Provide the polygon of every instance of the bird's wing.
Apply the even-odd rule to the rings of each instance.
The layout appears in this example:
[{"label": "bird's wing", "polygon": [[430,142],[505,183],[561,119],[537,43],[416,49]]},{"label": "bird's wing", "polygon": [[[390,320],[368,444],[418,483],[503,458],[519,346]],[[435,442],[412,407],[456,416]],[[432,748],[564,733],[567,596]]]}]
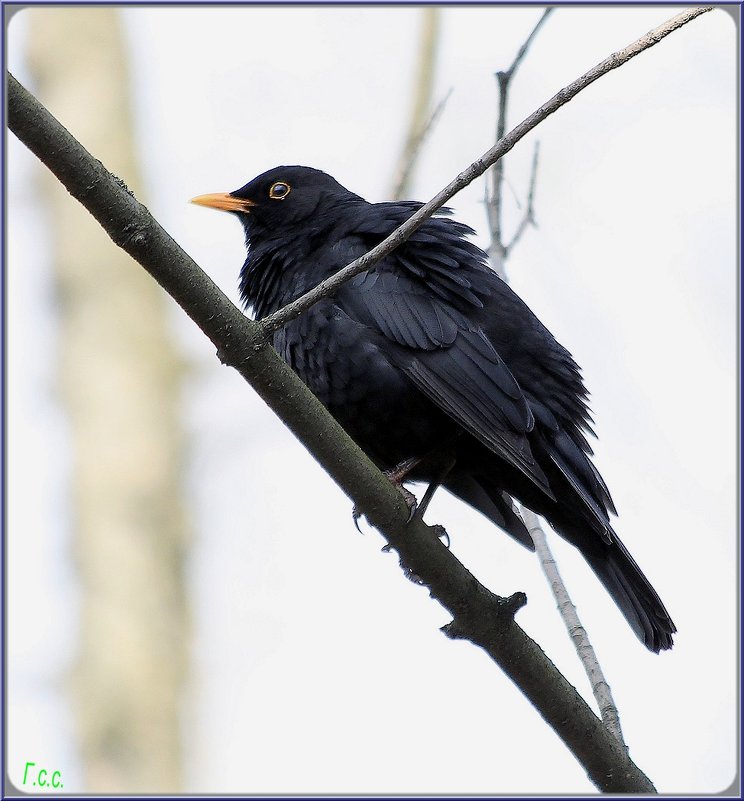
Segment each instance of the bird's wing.
[{"label": "bird's wing", "polygon": [[[454,265],[444,265],[444,259],[454,259],[437,248],[426,248],[435,255],[425,261],[410,258],[410,249],[387,260],[377,269],[359,275],[338,292],[337,301],[347,313],[380,334],[386,355],[435,404],[491,450],[530,478],[549,496],[553,496],[546,477],[532,454],[527,437],[535,424],[532,412],[516,380],[480,327],[470,319],[467,310],[483,306],[464,273],[459,275]],[[430,269],[434,260],[442,269]]]}]

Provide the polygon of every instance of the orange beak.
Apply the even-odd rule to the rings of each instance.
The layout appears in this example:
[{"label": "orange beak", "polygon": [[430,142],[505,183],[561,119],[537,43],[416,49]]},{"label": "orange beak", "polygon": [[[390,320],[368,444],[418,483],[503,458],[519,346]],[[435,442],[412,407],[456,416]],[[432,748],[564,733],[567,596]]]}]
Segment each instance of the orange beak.
[{"label": "orange beak", "polygon": [[250,200],[236,197],[227,193],[213,193],[201,195],[191,199],[191,203],[221,210],[246,213],[249,213],[251,207],[257,204]]}]

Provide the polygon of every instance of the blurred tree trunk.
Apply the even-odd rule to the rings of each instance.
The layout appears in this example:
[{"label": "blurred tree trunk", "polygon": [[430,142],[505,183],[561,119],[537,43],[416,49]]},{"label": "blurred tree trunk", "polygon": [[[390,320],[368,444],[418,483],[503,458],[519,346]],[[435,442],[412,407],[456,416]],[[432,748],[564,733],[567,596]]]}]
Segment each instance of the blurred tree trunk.
[{"label": "blurred tree trunk", "polygon": [[396,200],[406,199],[410,192],[417,159],[425,137],[432,122],[432,100],[441,29],[440,10],[437,6],[427,6],[420,9],[419,16],[419,45],[415,76],[413,82],[408,129],[401,153],[393,173],[391,199]]},{"label": "blurred tree trunk", "polygon": [[[180,705],[190,639],[184,585],[185,531],[180,471],[182,443],[178,397],[182,370],[168,331],[163,292],[123,251],[111,248],[108,238],[86,210],[71,202],[61,186],[46,172],[40,194],[50,226],[59,301],[58,384],[69,425],[72,462],[70,485],[76,564],[81,589],[79,651],[71,685],[88,792],[177,792],[181,787]],[[29,8],[29,64],[40,98],[92,152],[101,158],[138,193],[126,59],[119,14],[113,8]]]}]

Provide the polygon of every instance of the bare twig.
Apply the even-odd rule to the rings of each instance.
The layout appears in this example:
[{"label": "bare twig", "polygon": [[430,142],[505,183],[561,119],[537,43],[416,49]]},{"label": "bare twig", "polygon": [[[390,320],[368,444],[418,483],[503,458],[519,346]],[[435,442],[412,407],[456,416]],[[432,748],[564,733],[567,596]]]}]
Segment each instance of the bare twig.
[{"label": "bare twig", "polygon": [[7,83],[9,128],[48,166],[69,192],[91,212],[115,243],[137,260],[170,294],[217,347],[221,360],[236,369],[255,389],[399,554],[406,569],[420,578],[433,595],[454,617],[446,632],[452,637],[465,638],[482,648],[511,679],[581,763],[591,781],[605,793],[654,793],[653,783],[637,767],[588,706],[537,645],[512,619],[524,599],[520,594],[509,599],[497,597],[479,582],[438,539],[435,531],[418,518],[411,519],[403,498],[271,347],[267,346],[262,328],[242,314],[112,174],[90,155],[31,94],[10,75]]},{"label": "bare twig", "polygon": [[529,225],[537,226],[534,214],[534,201],[539,154],[539,143],[537,140],[534,147],[526,210],[509,243],[503,247],[503,259],[506,260],[510,254],[513,247],[518,243],[527,227]]},{"label": "bare twig", "polygon": [[[502,213],[503,163],[499,159],[494,168],[491,178],[491,199],[488,205],[489,225],[492,232],[492,245],[489,249],[489,255],[493,261],[497,262],[497,270],[503,274],[503,262],[507,256],[506,252],[500,251],[498,243],[503,243],[502,228]],[[506,114],[508,90],[511,81],[528,50],[537,33],[554,9],[548,7],[544,12],[519,50],[509,70],[496,72],[496,76],[499,88],[499,106],[497,118],[496,137],[497,142],[503,138],[505,130],[507,114]]]},{"label": "bare twig", "polygon": [[482,174],[513,148],[518,141],[545,119],[595,81],[656,44],[671,33],[714,7],[694,7],[681,12],[647,33],[621,50],[611,55],[560,91],[520,123],[468,167],[378,245],[297,299],[260,322],[267,336],[304,312],[321,299],[334,293],[341,285],[354,276],[369,269],[408,239],[421,225],[458,192]]},{"label": "bare twig", "polygon": [[[521,506],[520,511],[533,540],[540,563],[556,601],[557,607],[575,647],[587,675],[604,724],[625,748],[619,716],[609,685],[605,678],[595,651],[583,626],[560,573],[538,517],[527,507]],[[502,238],[501,222],[504,174],[503,170],[504,160],[499,160],[493,172],[491,199],[488,205],[488,219],[491,232],[491,244],[489,248],[489,257],[494,269],[504,281],[508,282],[506,271],[506,261],[514,244],[518,241],[529,223],[534,223],[534,198],[539,150],[537,141],[534,152],[526,210],[510,243],[505,245]],[[503,136],[509,97],[510,82],[517,67],[525,56],[536,33],[549,14],[548,8],[522,46],[509,71],[497,73],[499,89],[499,107],[497,125],[497,137]]]},{"label": "bare twig", "polygon": [[558,570],[557,564],[548,544],[545,532],[541,526],[538,517],[526,507],[521,507],[521,514],[533,540],[540,563],[553,593],[559,611],[587,675],[604,724],[617,740],[625,747],[619,716],[609,685],[605,678],[598,659]]},{"label": "bare twig", "polygon": [[513,77],[518,67],[524,58],[533,40],[540,28],[544,23],[555,8],[547,8],[519,50],[511,66],[506,72],[509,81]]}]

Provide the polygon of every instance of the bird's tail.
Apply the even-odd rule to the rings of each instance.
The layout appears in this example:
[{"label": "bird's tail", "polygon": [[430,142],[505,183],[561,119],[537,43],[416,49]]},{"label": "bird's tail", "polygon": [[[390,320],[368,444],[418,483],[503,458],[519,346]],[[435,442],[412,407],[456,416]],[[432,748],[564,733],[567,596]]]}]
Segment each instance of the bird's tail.
[{"label": "bird's tail", "polygon": [[656,653],[673,647],[672,635],[677,629],[657,593],[610,525],[609,516],[615,509],[606,486],[584,450],[565,433],[560,431],[548,441],[539,439],[535,443],[544,449],[543,461],[548,466],[546,470],[557,501],[549,501],[538,497],[535,511],[541,513],[557,532],[578,548],[609,593],[635,633],[648,649]]},{"label": "bird's tail", "polygon": [[[673,643],[672,636],[676,628],[662,601],[628,551],[607,521],[602,532],[596,530],[597,522],[578,505],[567,514],[566,509],[553,502],[547,504],[540,494],[536,491],[524,499],[528,507],[543,515],[558,533],[578,548],[613,599],[635,633],[648,649],[654,652],[670,649]],[[486,478],[453,471],[444,485],[453,493],[488,517],[525,546],[534,551],[532,540],[519,515],[513,511],[510,497]],[[566,490],[564,502],[571,498],[570,490]]]},{"label": "bird's tail", "polygon": [[613,541],[602,554],[585,554],[589,564],[596,575],[605,587],[636,634],[648,649],[656,653],[671,648],[673,643],[672,635],[677,629],[657,593],[620,540],[613,532]]}]

